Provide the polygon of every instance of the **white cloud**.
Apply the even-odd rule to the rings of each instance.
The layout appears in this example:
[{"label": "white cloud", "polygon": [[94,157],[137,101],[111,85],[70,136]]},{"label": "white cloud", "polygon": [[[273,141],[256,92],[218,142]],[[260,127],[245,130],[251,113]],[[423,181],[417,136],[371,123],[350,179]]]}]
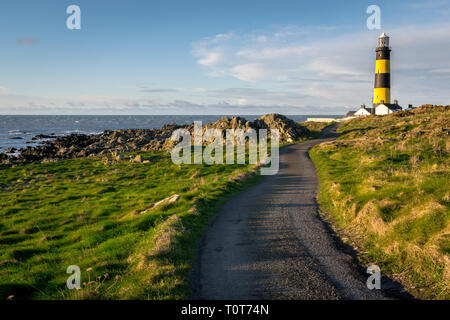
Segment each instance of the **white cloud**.
[{"label": "white cloud", "polygon": [[218,34],[215,36],[214,36],[212,40],[216,42],[223,41],[221,40],[226,40],[230,39],[234,37],[234,33],[230,32],[229,33],[223,34]]},{"label": "white cloud", "polygon": [[222,57],[221,53],[217,52],[209,52],[205,53],[204,57],[198,60],[198,64],[208,67],[211,67],[217,65],[220,61],[221,63],[221,57]]},{"label": "white cloud", "polygon": [[248,81],[250,82],[259,80],[268,76],[269,72],[265,69],[265,65],[261,63],[250,63],[248,64],[238,65],[231,68],[229,73],[235,77],[241,80]]}]

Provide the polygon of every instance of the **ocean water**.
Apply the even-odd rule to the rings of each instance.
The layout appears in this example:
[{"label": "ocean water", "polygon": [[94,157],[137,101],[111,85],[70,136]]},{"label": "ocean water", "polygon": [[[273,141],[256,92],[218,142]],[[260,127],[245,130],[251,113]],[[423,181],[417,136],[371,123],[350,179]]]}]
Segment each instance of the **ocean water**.
[{"label": "ocean water", "polygon": [[[204,123],[216,121],[224,116],[222,115],[118,115],[25,115],[0,115],[0,152],[4,152],[6,148],[11,147],[18,149],[27,146],[39,145],[40,141],[31,141],[32,137],[41,134],[49,135],[54,134],[57,136],[68,135],[73,133],[86,134],[98,134],[105,130],[128,129],[147,129],[158,128],[166,124],[176,123],[180,125],[189,124],[195,121],[201,121]],[[296,121],[305,121],[307,117],[342,117],[334,115],[288,115],[287,117]],[[240,115],[247,120],[253,120],[259,117],[259,115]]]}]

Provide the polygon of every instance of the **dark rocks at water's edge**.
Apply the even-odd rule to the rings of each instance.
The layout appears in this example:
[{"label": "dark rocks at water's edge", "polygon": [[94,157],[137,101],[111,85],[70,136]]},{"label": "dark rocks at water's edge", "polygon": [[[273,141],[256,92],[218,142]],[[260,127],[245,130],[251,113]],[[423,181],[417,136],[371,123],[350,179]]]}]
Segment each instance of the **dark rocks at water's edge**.
[{"label": "dark rocks at water's edge", "polygon": [[16,153],[14,152],[19,151],[15,148],[13,147],[9,147],[5,149],[5,153]]},{"label": "dark rocks at water's edge", "polygon": [[47,162],[56,160],[102,156],[107,155],[113,152],[122,152],[164,149],[164,141],[171,137],[174,130],[182,126],[172,125],[166,125],[159,129],[132,129],[111,131],[107,130],[100,134],[94,135],[73,134],[66,136],[58,137],[54,140],[44,141],[42,145],[38,146],[28,146],[19,150],[20,154],[16,157],[7,159],[15,163],[42,162]]},{"label": "dark rocks at water's edge", "polygon": [[166,125],[158,129],[132,129],[111,131],[107,130],[100,134],[95,135],[73,134],[65,136],[55,137],[57,136],[37,135],[33,141],[52,138],[54,140],[46,140],[42,141],[42,145],[34,146],[29,146],[16,150],[19,154],[9,156],[4,153],[0,153],[0,164],[6,165],[30,163],[31,162],[47,162],[65,159],[82,158],[108,155],[114,152],[142,151],[147,150],[160,150],[165,148],[164,142],[170,138],[174,130],[185,126],[171,125]]},{"label": "dark rocks at water's edge", "polygon": [[52,139],[56,138],[55,134],[53,132],[51,135],[47,135],[41,134],[34,136],[31,140],[33,141],[45,139]]},{"label": "dark rocks at water's edge", "polygon": [[[43,145],[35,146],[30,146],[17,150],[19,154],[15,156],[9,156],[0,152],[0,164],[7,165],[35,162],[47,162],[65,159],[105,156],[109,154],[126,152],[139,151],[170,150],[174,145],[171,139],[172,134],[176,129],[183,128],[193,133],[194,124],[180,126],[182,125],[170,124],[157,129],[145,129],[107,130],[100,134],[94,135],[73,134],[59,137],[42,135],[36,136],[36,139],[46,139],[53,138],[54,140],[43,141]],[[205,124],[203,130],[211,128],[224,129],[278,129],[280,133],[280,143],[291,142],[309,136],[309,130],[284,116],[277,114],[267,114],[253,121],[249,121],[240,117],[224,117],[216,122]]]}]

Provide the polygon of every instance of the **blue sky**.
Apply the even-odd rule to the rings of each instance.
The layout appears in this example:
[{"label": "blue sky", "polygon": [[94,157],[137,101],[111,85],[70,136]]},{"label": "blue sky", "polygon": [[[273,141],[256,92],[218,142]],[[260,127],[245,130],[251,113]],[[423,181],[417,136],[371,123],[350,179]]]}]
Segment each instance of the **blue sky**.
[{"label": "blue sky", "polygon": [[[391,36],[392,56],[392,94],[402,105],[429,103],[450,104],[450,62],[450,0],[402,1],[261,1],[152,1],[52,0],[30,1],[1,1],[0,10],[0,114],[258,114],[272,112],[291,114],[339,114],[363,104],[370,104],[373,89],[374,49],[378,35],[384,31]],[[81,30],[67,30],[66,25],[66,9],[71,3],[81,7]],[[368,30],[366,8],[373,3],[381,7],[381,30]]]}]

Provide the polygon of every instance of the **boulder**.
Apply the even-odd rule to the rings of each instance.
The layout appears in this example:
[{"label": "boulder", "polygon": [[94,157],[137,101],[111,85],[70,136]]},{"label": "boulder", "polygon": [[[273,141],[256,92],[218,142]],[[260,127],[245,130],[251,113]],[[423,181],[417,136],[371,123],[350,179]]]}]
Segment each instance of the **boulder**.
[{"label": "boulder", "polygon": [[130,160],[133,162],[138,163],[142,163],[143,161],[143,159],[141,155],[137,155]]},{"label": "boulder", "polygon": [[180,195],[176,194],[162,200],[155,203],[151,205],[147,208],[139,213],[140,214],[144,214],[157,207],[164,204],[169,204],[178,201],[181,197]]},{"label": "boulder", "polygon": [[255,127],[265,129],[278,129],[280,133],[280,142],[292,142],[295,140],[308,136],[310,132],[306,127],[302,126],[296,122],[282,115],[278,114],[266,114],[255,120]]}]

